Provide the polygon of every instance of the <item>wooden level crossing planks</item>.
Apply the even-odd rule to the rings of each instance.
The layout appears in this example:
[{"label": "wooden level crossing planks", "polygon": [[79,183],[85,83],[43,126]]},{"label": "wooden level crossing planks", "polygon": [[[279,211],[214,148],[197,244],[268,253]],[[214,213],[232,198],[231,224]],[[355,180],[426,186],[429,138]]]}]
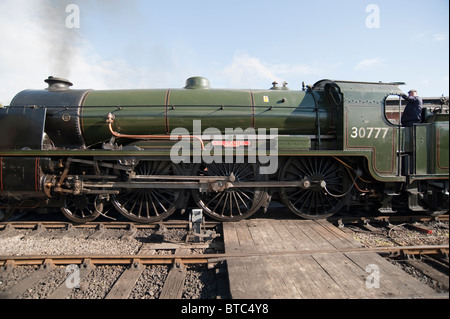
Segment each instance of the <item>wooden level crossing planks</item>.
[{"label": "wooden level crossing planks", "polygon": [[15,299],[22,295],[26,290],[45,278],[50,271],[50,267],[45,267],[47,268],[42,268],[37,270],[33,273],[31,275],[27,276],[20,281],[15,285],[8,290],[0,294],[0,299]]},{"label": "wooden level crossing planks", "polygon": [[[67,285],[64,281],[54,292],[47,297],[47,299],[65,299],[71,294],[73,287],[70,286],[72,285]],[[81,269],[80,268],[79,279],[79,284],[84,281],[84,280],[91,272],[94,268],[91,263],[87,260]]]},{"label": "wooden level crossing planks", "polygon": [[137,281],[141,275],[145,267],[142,265],[134,265],[124,271],[119,278],[112,288],[106,296],[105,299],[127,299],[132,291]]},{"label": "wooden level crossing planks", "polygon": [[[279,298],[287,299],[318,298],[406,298],[430,296],[436,295],[432,289],[413,278],[375,253],[359,252],[343,252],[337,250],[363,247],[360,243],[353,240],[351,236],[345,233],[326,221],[296,220],[255,220],[243,220],[236,223],[223,223],[223,229],[226,253],[248,253],[252,256],[233,257],[227,259],[230,287],[232,298],[241,299],[258,299]],[[378,289],[374,280],[379,280]]]},{"label": "wooden level crossing planks", "polygon": [[[159,299],[181,299],[183,291],[184,285],[185,280],[187,272],[185,265],[180,262],[175,261],[174,265],[169,272],[159,297]],[[182,248],[178,248],[175,252],[176,255],[180,255],[189,254],[190,249]]]}]

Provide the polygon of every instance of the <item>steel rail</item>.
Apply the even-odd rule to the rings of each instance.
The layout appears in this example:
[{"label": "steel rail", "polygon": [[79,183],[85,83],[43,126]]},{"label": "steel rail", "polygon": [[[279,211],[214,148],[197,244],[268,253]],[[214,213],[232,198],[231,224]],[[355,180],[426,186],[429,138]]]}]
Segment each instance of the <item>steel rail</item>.
[{"label": "steel rail", "polygon": [[[189,228],[190,222],[186,221],[175,221],[163,221],[147,224],[131,222],[119,222],[115,221],[95,222],[87,222],[83,224],[74,224],[70,222],[62,221],[8,221],[0,223],[0,230],[4,229],[7,227],[27,229],[32,229],[40,225],[47,229],[58,229],[67,227],[71,225],[75,228],[83,228],[92,229],[100,227],[104,227],[106,229],[129,229],[130,227],[134,227],[138,229],[154,229],[163,226],[166,228],[170,228],[185,229]],[[221,222],[211,221],[206,221],[202,226],[206,228],[214,228],[221,224]]]},{"label": "steel rail", "polygon": [[362,253],[373,252],[383,254],[398,254],[409,255],[432,254],[449,254],[449,245],[430,245],[428,246],[397,246],[375,247],[364,247],[336,249],[300,250],[263,253],[265,252],[233,253],[199,254],[183,255],[92,255],[81,256],[73,255],[17,256],[0,256],[0,266],[11,265],[39,265],[50,264],[57,265],[80,264],[88,262],[95,265],[126,265],[141,264],[145,265],[158,264],[172,264],[175,262],[186,264],[213,263],[222,261],[233,258],[270,257],[298,255],[302,255],[342,253]]},{"label": "steel rail", "polygon": [[[0,222],[0,230],[5,229],[9,225],[14,228],[22,228],[31,229],[40,224],[46,228],[63,228],[69,225],[73,225],[74,228],[96,228],[102,225],[108,229],[126,229],[132,226],[134,226],[139,229],[153,229],[162,226],[169,228],[189,228],[189,221],[166,220],[153,223],[145,224],[126,221],[122,222],[118,221],[93,222],[89,222],[82,224],[75,224],[65,221],[12,221]],[[413,215],[403,216],[399,215],[381,216],[332,216],[327,218],[327,221],[332,222],[355,223],[367,220],[370,222],[383,222],[387,221],[396,222],[403,222],[416,221],[420,222],[437,220],[442,221],[449,221],[449,214],[446,214],[435,217],[428,215]],[[207,228],[217,227],[222,222],[214,221],[206,221],[204,226]],[[248,219],[250,222],[252,219]]]},{"label": "steel rail", "polygon": [[447,214],[437,216],[425,215],[408,215],[404,216],[400,215],[392,215],[370,216],[339,216],[335,215],[327,218],[327,221],[334,222],[338,222],[339,220],[345,223],[351,223],[363,221],[367,220],[368,221],[374,221],[382,222],[386,221],[397,222],[404,222],[415,221],[419,222],[430,221],[449,221],[449,215]]}]

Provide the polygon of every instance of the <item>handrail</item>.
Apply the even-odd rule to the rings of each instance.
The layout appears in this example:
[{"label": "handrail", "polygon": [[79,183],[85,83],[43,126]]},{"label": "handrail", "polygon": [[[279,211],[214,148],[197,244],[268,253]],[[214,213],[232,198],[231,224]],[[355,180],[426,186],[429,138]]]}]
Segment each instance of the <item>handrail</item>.
[{"label": "handrail", "polygon": [[174,137],[178,139],[182,139],[187,137],[191,139],[196,139],[200,142],[201,146],[201,149],[204,150],[204,143],[202,139],[197,136],[191,135],[172,135],[174,134],[168,135],[135,135],[125,134],[119,133],[115,131],[114,130],[112,126],[113,123],[115,118],[114,114],[110,113],[107,115],[107,119],[106,121],[108,124],[109,129],[112,135],[118,138],[141,139],[165,140],[170,140],[174,138]]}]

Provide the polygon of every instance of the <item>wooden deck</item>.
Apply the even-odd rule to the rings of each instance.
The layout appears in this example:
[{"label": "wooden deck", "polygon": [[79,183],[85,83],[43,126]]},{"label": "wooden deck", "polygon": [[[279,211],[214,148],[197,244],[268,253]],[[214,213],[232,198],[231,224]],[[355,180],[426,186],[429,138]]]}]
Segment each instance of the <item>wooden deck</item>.
[{"label": "wooden deck", "polygon": [[342,250],[362,246],[348,235],[326,221],[294,220],[278,220],[256,219],[232,223],[223,223],[223,228],[226,253],[253,253],[252,257],[235,257],[227,259],[231,295],[233,299],[311,299],[336,298],[340,299],[357,298],[422,298],[436,295],[434,290],[409,275],[376,253],[358,252],[342,252]]}]

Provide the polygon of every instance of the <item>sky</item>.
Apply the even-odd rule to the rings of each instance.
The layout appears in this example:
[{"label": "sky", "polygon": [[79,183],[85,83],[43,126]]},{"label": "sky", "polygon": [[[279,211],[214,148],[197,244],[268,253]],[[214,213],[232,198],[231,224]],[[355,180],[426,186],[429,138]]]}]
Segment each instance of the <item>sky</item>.
[{"label": "sky", "polygon": [[322,79],[360,81],[407,82],[401,89],[405,92],[414,87],[422,97],[449,95],[449,0],[343,0],[339,1],[263,0],[74,0],[0,0],[0,103],[7,106],[15,94],[24,89],[44,89],[47,85],[42,81],[50,75],[66,78],[74,83],[73,89],[181,88],[189,76],[203,76],[209,79],[212,88],[268,89],[273,81],[288,82],[291,89],[301,89],[301,83],[312,84]]}]

